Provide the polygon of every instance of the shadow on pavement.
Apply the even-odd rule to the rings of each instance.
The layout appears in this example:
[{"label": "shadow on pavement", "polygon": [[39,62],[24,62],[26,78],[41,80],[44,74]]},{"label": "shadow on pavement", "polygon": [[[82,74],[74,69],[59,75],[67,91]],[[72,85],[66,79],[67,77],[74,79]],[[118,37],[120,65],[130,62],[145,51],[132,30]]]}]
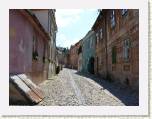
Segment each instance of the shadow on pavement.
[{"label": "shadow on pavement", "polygon": [[80,72],[79,72],[74,73],[84,77],[89,78],[88,80],[92,80],[99,84],[100,85],[105,89],[107,90],[120,100],[127,106],[139,106],[139,93],[134,91],[123,85],[117,82],[118,83],[102,79],[94,75],[90,74],[88,74]]}]

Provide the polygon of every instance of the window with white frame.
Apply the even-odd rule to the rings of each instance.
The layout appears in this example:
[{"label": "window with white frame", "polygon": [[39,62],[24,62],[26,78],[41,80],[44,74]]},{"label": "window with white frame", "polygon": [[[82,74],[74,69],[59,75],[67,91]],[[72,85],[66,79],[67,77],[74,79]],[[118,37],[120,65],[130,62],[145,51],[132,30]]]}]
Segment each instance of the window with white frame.
[{"label": "window with white frame", "polygon": [[116,23],[115,18],[115,12],[116,11],[112,10],[110,18],[111,22],[111,28],[115,27]]},{"label": "window with white frame", "polygon": [[99,42],[99,34],[97,32],[96,35],[97,45]]},{"label": "window with white frame", "polygon": [[128,9],[122,9],[121,12],[122,15],[125,15],[128,11]]},{"label": "window with white frame", "polygon": [[124,40],[124,44],[123,51],[124,55],[122,56],[124,56],[124,60],[127,61],[129,61],[129,57],[130,59],[129,55],[130,47],[130,43],[129,39],[125,39],[127,40]]}]

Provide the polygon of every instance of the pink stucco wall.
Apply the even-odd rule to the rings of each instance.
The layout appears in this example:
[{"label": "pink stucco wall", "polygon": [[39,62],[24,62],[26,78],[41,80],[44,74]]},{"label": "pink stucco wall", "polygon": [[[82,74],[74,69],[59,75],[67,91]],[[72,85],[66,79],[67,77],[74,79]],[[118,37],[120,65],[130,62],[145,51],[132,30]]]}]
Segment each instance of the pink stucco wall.
[{"label": "pink stucco wall", "polygon": [[[44,63],[43,64],[44,48],[44,44],[48,45],[47,44],[47,39],[45,39],[40,35],[39,31],[34,28],[32,23],[27,20],[27,16],[26,18],[19,10],[10,10],[9,13],[9,73],[27,73],[27,74],[32,72],[33,74],[30,75],[34,75],[34,73],[42,72],[42,76],[43,75]],[[33,37],[36,36],[37,38],[38,43],[37,44],[37,51],[39,55],[39,59],[38,61],[34,61],[32,60],[33,42]]]},{"label": "pink stucco wall", "polygon": [[33,29],[29,22],[26,19],[19,11],[15,10],[10,10],[9,13],[9,67],[10,73],[18,73],[29,72],[31,71],[32,63],[32,51]]}]

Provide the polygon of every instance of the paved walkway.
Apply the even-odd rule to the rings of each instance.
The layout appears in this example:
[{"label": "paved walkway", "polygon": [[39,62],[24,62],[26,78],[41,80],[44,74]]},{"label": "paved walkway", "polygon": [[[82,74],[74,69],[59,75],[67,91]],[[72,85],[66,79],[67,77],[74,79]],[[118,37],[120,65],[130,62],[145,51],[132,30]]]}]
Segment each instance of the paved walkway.
[{"label": "paved walkway", "polygon": [[[113,86],[113,84],[103,80],[99,82],[95,81],[98,79],[93,76],[81,74],[74,70],[64,68],[59,74],[59,75],[54,77],[50,80],[48,80],[41,84],[40,87],[44,91],[45,95],[45,97],[43,101],[38,104],[38,105],[59,106],[77,106],[81,105],[96,106],[114,106],[133,105],[137,105],[137,103],[130,103],[136,101],[131,99],[126,98],[126,100],[130,100],[130,102],[126,103],[120,96],[116,95],[115,94],[117,90],[117,93],[121,93],[118,95],[123,95],[123,94],[120,90],[121,90],[119,87],[119,90]],[[114,92],[114,93],[110,90],[112,90],[113,87]]]}]

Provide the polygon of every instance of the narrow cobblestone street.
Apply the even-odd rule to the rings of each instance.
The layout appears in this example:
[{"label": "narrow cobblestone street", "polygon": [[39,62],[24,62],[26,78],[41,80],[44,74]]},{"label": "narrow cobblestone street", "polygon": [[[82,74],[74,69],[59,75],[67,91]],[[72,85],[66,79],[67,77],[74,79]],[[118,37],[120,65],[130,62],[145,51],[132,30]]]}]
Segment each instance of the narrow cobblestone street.
[{"label": "narrow cobblestone street", "polygon": [[[44,83],[40,84],[40,88],[44,91],[45,95],[45,98],[37,105],[64,106],[77,106],[81,105],[96,106],[120,106],[127,105],[124,103],[118,98],[109,91],[107,89],[108,86],[112,86],[107,81],[102,82],[103,84],[103,86],[96,82],[97,81],[91,80],[94,78],[92,77],[83,76],[79,74],[78,74],[76,70],[73,70],[64,68],[58,75],[49,80],[46,80]],[[120,90],[121,90],[120,88],[119,92],[120,94]],[[117,89],[117,93],[118,95],[118,91]],[[127,99],[125,100],[129,100],[131,99]],[[130,103],[126,104],[129,105],[129,104]]]},{"label": "narrow cobblestone street", "polygon": [[[10,30],[9,37],[9,89],[9,105],[30,105],[62,106],[125,106],[139,106],[139,9],[95,9],[90,11],[89,9],[78,9],[80,10],[68,9],[63,10],[61,9],[9,9],[9,26]],[[77,15],[81,18],[72,23],[73,19],[77,19]],[[83,26],[82,30],[79,26]]]}]

